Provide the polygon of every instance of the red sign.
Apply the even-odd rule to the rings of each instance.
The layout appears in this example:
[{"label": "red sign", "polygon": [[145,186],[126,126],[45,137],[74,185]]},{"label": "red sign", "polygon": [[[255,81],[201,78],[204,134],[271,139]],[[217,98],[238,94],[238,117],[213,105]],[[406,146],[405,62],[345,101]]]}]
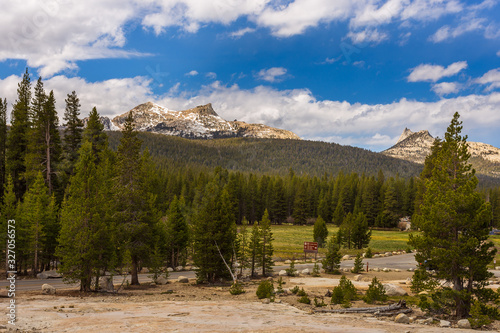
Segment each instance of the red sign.
[{"label": "red sign", "polygon": [[318,243],[316,242],[304,242],[304,252],[315,253],[319,252],[318,251]]}]

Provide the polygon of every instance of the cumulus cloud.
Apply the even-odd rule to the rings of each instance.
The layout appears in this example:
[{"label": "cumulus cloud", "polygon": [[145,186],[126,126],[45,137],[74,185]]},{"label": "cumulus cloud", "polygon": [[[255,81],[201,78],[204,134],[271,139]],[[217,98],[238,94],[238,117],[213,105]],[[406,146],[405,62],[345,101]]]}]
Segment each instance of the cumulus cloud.
[{"label": "cumulus cloud", "polygon": [[492,90],[493,89],[500,88],[500,68],[499,68],[488,71],[487,73],[486,73],[481,77],[475,80],[475,82],[479,84],[488,85],[487,90],[488,91]]},{"label": "cumulus cloud", "polygon": [[449,77],[455,75],[467,67],[467,61],[461,61],[450,64],[447,68],[439,65],[422,64],[412,69],[411,73],[407,78],[408,82],[430,81],[435,82],[439,80],[444,77]]},{"label": "cumulus cloud", "polygon": [[199,73],[195,70],[192,70],[184,75],[188,76],[197,76]]},{"label": "cumulus cloud", "polygon": [[429,37],[429,40],[435,43],[443,42],[449,39],[455,38],[464,34],[467,32],[479,30],[485,30],[485,25],[486,19],[482,18],[473,18],[466,21],[456,27],[452,28],[450,26],[446,25],[437,30],[434,34]]},{"label": "cumulus cloud", "polygon": [[[279,90],[264,86],[259,86],[253,89],[243,89],[236,85],[227,86],[217,81],[187,95],[178,92],[178,83],[165,95],[155,95],[152,91],[152,80],[145,77],[139,77],[90,82],[80,78],[70,78],[60,75],[44,81],[46,90],[54,90],[57,102],[56,106],[61,119],[64,112],[64,99],[73,89],[78,93],[82,106],[82,116],[87,116],[92,107],[96,106],[100,114],[111,117],[125,112],[137,105],[149,101],[154,101],[173,110],[184,110],[201,104],[212,103],[217,113],[226,119],[237,119],[251,123],[260,123],[293,131],[304,139],[329,141],[363,147],[375,150],[383,150],[394,144],[405,127],[415,130],[428,129],[434,136],[443,134],[455,110],[459,112],[471,140],[480,141],[498,145],[485,135],[490,131],[496,140],[497,125],[500,121],[500,92],[492,92],[487,95],[473,95],[450,98],[428,103],[403,99],[387,104],[373,104],[351,103],[344,101],[318,100],[308,89]],[[16,98],[16,91],[20,76],[10,76],[0,81],[0,91],[5,91],[11,113],[11,105]],[[480,82],[493,81],[493,74],[489,74]]]},{"label": "cumulus cloud", "polygon": [[388,39],[388,35],[386,33],[380,32],[376,29],[367,29],[357,32],[352,32],[352,31],[347,34],[347,37],[351,39],[354,44],[367,43],[372,43],[377,44],[387,39]]},{"label": "cumulus cloud", "polygon": [[255,31],[256,29],[251,28],[247,27],[234,32],[230,33],[230,36],[234,38],[240,38],[244,35],[248,33],[251,33]]},{"label": "cumulus cloud", "polygon": [[282,67],[272,67],[272,68],[260,70],[255,76],[258,79],[266,81],[271,83],[276,82],[282,81],[286,75],[287,73],[287,69]]},{"label": "cumulus cloud", "polygon": [[432,90],[437,94],[441,96],[447,95],[449,94],[456,93],[460,91],[461,85],[455,82],[444,82],[436,84],[432,85]]}]

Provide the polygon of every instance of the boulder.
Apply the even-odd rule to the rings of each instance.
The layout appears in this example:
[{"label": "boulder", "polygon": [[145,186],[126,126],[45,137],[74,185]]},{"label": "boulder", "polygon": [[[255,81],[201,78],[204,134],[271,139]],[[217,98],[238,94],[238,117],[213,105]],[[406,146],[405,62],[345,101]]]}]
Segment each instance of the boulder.
[{"label": "boulder", "polygon": [[495,266],[495,270],[500,270],[500,266]]},{"label": "boulder", "polygon": [[177,281],[180,283],[188,283],[189,281],[189,279],[187,277],[183,276],[179,276]]},{"label": "boulder", "polygon": [[375,254],[371,257],[375,258],[379,258],[380,256],[380,254]]},{"label": "boulder", "polygon": [[431,317],[427,318],[423,321],[423,324],[428,325],[432,325],[434,321],[435,320]]},{"label": "boulder", "polygon": [[388,272],[392,271],[388,268],[383,268],[382,272],[383,271],[384,272]]},{"label": "boulder", "polygon": [[160,285],[164,285],[168,283],[168,279],[163,276],[159,276],[161,277],[157,277],[159,278],[157,279],[156,284]]},{"label": "boulder", "polygon": [[177,266],[176,268],[175,266],[175,271],[182,271],[183,270],[183,266]]},{"label": "boulder", "polygon": [[174,271],[172,267],[168,267],[167,270],[169,272],[173,272]]},{"label": "boulder", "polygon": [[305,269],[300,272],[304,275],[309,275],[310,274],[310,270],[306,268],[307,269]]},{"label": "boulder", "polygon": [[471,325],[468,319],[462,319],[457,322],[457,327],[461,329],[471,329]]},{"label": "boulder", "polygon": [[427,295],[430,293],[427,291],[422,291],[417,294],[419,295]]},{"label": "boulder", "polygon": [[342,260],[349,260],[350,259],[350,255],[344,255],[342,258]]},{"label": "boulder", "polygon": [[63,277],[55,270],[51,270],[49,271],[45,271],[37,274],[37,278],[40,279],[58,278],[59,278]]},{"label": "boulder", "polygon": [[448,321],[444,320],[440,320],[440,322],[439,326],[442,327],[451,327],[451,323]]},{"label": "boulder", "polygon": [[262,300],[262,303],[265,304],[270,304],[270,299],[268,298],[266,298]]},{"label": "boulder", "polygon": [[280,270],[279,274],[277,275],[282,276],[287,276],[287,274],[286,270]]},{"label": "boulder", "polygon": [[362,280],[362,276],[361,275],[357,275],[353,277],[353,280],[356,281],[361,281]]},{"label": "boulder", "polygon": [[401,272],[401,270],[399,269],[394,269],[394,272]]},{"label": "boulder", "polygon": [[406,314],[401,313],[396,316],[394,321],[397,323],[408,324],[410,323],[410,319],[409,318]]},{"label": "boulder", "polygon": [[42,294],[51,295],[56,294],[56,288],[48,284],[43,284],[42,287]]},{"label": "boulder", "polygon": [[114,292],[113,276],[103,276],[99,278],[99,283],[101,290],[108,292]]},{"label": "boulder", "polygon": [[403,296],[407,295],[407,292],[402,288],[396,285],[392,284],[383,284],[387,296]]},{"label": "boulder", "polygon": [[288,265],[291,264],[292,261],[290,260],[286,260],[284,263]]},{"label": "boulder", "polygon": [[387,252],[386,251],[385,256],[392,256],[392,252]]},{"label": "boulder", "polygon": [[371,270],[375,272],[380,272],[380,269],[377,267],[376,267]]}]

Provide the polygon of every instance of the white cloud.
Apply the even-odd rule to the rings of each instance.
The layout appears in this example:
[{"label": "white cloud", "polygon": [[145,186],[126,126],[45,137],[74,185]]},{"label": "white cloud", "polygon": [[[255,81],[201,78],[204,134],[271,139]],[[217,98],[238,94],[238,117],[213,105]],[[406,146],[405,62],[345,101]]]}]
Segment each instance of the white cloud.
[{"label": "white cloud", "polygon": [[459,83],[453,82],[443,82],[441,83],[435,84],[432,86],[432,90],[437,94],[441,96],[447,95],[449,94],[456,93],[460,90],[461,86]]},{"label": "white cloud", "polygon": [[500,57],[500,50],[495,54],[498,54],[496,55]]},{"label": "white cloud", "polygon": [[195,70],[192,70],[184,75],[188,76],[197,76],[199,73]]},{"label": "white cloud", "polygon": [[499,68],[488,71],[487,73],[486,73],[481,77],[475,80],[476,83],[485,85],[487,84],[489,85],[486,90],[489,91],[494,90],[492,89],[500,88],[500,68]]},{"label": "white cloud", "polygon": [[454,0],[449,1],[437,0],[414,0],[407,4],[401,14],[401,18],[404,20],[409,19],[413,19],[420,20],[424,21],[435,20],[447,14],[458,13],[464,9],[462,4],[458,1]]},{"label": "white cloud", "polygon": [[388,37],[386,33],[380,32],[376,29],[368,29],[368,28],[362,31],[356,32],[354,32],[350,31],[347,35],[347,37],[351,39],[354,44],[366,43],[371,42],[375,44],[377,44],[387,39],[388,39]]},{"label": "white cloud", "polygon": [[435,43],[438,43],[449,39],[456,38],[468,32],[480,30],[485,30],[485,25],[486,19],[482,18],[473,18],[465,21],[461,24],[454,28],[449,27],[451,26],[446,25],[437,30],[434,34],[429,37],[429,40]]},{"label": "white cloud", "polygon": [[217,78],[217,74],[214,72],[207,72],[205,76],[210,79],[215,79]]},{"label": "white cloud", "polygon": [[258,79],[266,81],[271,83],[276,82],[278,82],[284,79],[284,77],[287,73],[287,69],[282,67],[272,67],[272,68],[260,70],[255,76]]},{"label": "white cloud", "polygon": [[410,82],[429,81],[435,82],[439,80],[444,77],[449,77],[455,75],[459,72],[467,67],[467,61],[461,61],[450,64],[446,69],[442,66],[438,65],[422,64],[412,69],[410,74],[407,79],[409,83]]},{"label": "white cloud", "polygon": [[240,38],[244,35],[248,33],[251,33],[256,31],[256,29],[251,28],[247,27],[234,32],[230,33],[230,36],[234,38]]},{"label": "white cloud", "polygon": [[[57,109],[61,118],[64,112],[64,97],[73,90],[77,92],[82,105],[82,117],[87,116],[92,107],[96,105],[100,114],[111,117],[125,112],[137,105],[149,101],[154,101],[173,110],[184,110],[201,104],[212,103],[216,112],[226,119],[237,119],[251,123],[261,123],[280,128],[291,130],[303,138],[360,146],[374,150],[383,150],[394,144],[405,127],[415,130],[428,129],[434,136],[443,134],[455,110],[459,112],[471,141],[480,141],[500,146],[497,134],[497,126],[500,121],[500,92],[492,92],[487,95],[472,95],[440,100],[436,102],[427,103],[403,99],[387,104],[373,104],[349,103],[345,101],[317,100],[308,89],[278,90],[263,86],[252,89],[242,89],[236,85],[226,86],[217,81],[196,92],[188,94],[179,93],[179,84],[174,85],[167,95],[158,96],[152,93],[153,80],[145,77],[128,78],[95,82],[89,82],[80,78],[70,78],[63,76],[56,76],[44,81],[46,90],[54,89],[57,102]],[[9,113],[16,96],[17,83],[22,79],[18,76],[10,76],[0,81],[0,91],[5,91],[9,106]],[[482,82],[491,81],[496,77],[490,73]],[[486,133],[493,133],[490,138]]]}]

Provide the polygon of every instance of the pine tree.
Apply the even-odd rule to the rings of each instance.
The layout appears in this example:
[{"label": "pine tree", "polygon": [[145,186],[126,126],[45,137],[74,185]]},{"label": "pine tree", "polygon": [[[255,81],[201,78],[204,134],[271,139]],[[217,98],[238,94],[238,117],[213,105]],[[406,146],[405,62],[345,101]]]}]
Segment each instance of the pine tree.
[{"label": "pine tree", "polygon": [[352,241],[355,249],[361,249],[368,246],[371,239],[371,230],[369,229],[368,222],[365,215],[363,213],[359,213],[354,216],[352,223],[353,223],[351,230],[352,234]]},{"label": "pine tree", "polygon": [[31,85],[28,70],[27,68],[22,80],[18,85],[17,93],[18,97],[13,106],[11,117],[11,127],[7,137],[6,170],[12,177],[17,198],[20,199],[24,194],[26,190],[26,182],[25,177],[26,167],[25,160],[27,151],[28,133],[31,126],[30,116],[31,90]]},{"label": "pine tree", "polygon": [[[1,206],[1,211],[0,218],[1,216],[0,224],[1,230],[4,230],[4,232],[0,233],[0,244],[6,244],[6,247],[1,250],[6,252],[4,256],[1,257],[5,259],[6,266],[8,263],[8,253],[7,249],[8,249],[6,241],[7,239],[7,220],[16,220],[16,205],[17,201],[15,192],[14,191],[14,186],[11,175],[7,175],[7,180],[4,186],[3,197],[3,203]],[[16,257],[16,265],[19,260],[19,257]],[[6,272],[13,269],[6,268]]]},{"label": "pine tree", "polygon": [[174,198],[170,204],[169,210],[167,216],[167,227],[166,231],[167,235],[167,242],[170,254],[170,263],[171,267],[175,269],[179,264],[179,259],[181,254],[187,247],[189,238],[188,235],[188,226],[183,214],[182,213],[180,203],[175,195]]},{"label": "pine tree", "polygon": [[325,222],[321,216],[319,216],[316,220],[313,230],[313,237],[315,242],[319,242],[318,243],[319,248],[324,246],[328,236],[328,230]]},{"label": "pine tree", "polygon": [[341,254],[339,250],[339,246],[337,245],[336,236],[332,235],[326,246],[327,252],[325,257],[322,261],[322,266],[326,273],[331,274],[338,274],[339,272],[341,258]]},{"label": "pine tree", "polygon": [[[115,218],[121,239],[122,246],[130,253],[132,262],[131,281],[131,285],[139,285],[138,273],[141,260],[146,260],[151,248],[153,227],[157,220],[156,212],[154,208],[154,197],[151,193],[147,192],[146,184],[143,172],[141,154],[140,155],[141,142],[137,137],[137,133],[134,128],[133,116],[130,112],[125,121],[121,139],[117,151],[117,175],[114,182],[115,214]],[[91,135],[90,137],[97,146],[104,144],[101,140],[101,135]]]},{"label": "pine tree", "polygon": [[239,265],[240,270],[239,274],[242,275],[244,269],[250,268],[249,257],[249,241],[248,226],[248,222],[244,216],[243,218],[237,235],[236,244],[236,251],[237,261]]},{"label": "pine tree", "polygon": [[261,260],[262,256],[261,235],[261,230],[256,221],[254,224],[251,231],[249,243],[249,256],[251,275],[252,279],[256,275],[255,273],[257,268],[260,267]]},{"label": "pine tree", "polygon": [[80,103],[75,91],[70,94],[68,94],[66,100],[65,98],[66,106],[64,116],[64,142],[63,147],[64,155],[63,170],[64,170],[66,179],[74,174],[74,167],[78,158],[78,151],[81,145],[83,133],[83,121],[79,118],[80,114]]},{"label": "pine tree", "polygon": [[271,274],[272,272],[273,261],[272,257],[274,252],[272,241],[274,240],[273,235],[271,229],[271,223],[269,217],[268,211],[266,209],[262,218],[260,226],[261,226],[262,248],[262,276],[266,276],[266,274]]},{"label": "pine tree", "polygon": [[[0,97],[0,188],[3,189],[6,182],[6,158],[7,136],[7,99],[2,100]],[[3,190],[0,193],[0,200],[3,196]]]},{"label": "pine tree", "polygon": [[63,274],[65,281],[74,282],[80,282],[80,291],[90,291],[93,277],[97,281],[101,272],[108,271],[113,271],[116,265],[116,248],[120,245],[115,242],[116,229],[111,217],[113,206],[110,200],[111,196],[112,164],[103,152],[100,165],[96,165],[97,158],[94,154],[91,141],[85,141],[78,152],[80,157],[75,167],[75,173],[71,178],[69,187],[61,209],[61,228],[58,240],[59,244],[56,252],[62,263],[60,270]]},{"label": "pine tree", "polygon": [[86,126],[83,132],[83,138],[91,142],[94,155],[99,158],[100,154],[108,145],[108,139],[106,133],[104,133],[104,125],[101,123],[99,114],[98,113],[96,107],[93,107],[92,111],[90,112]]},{"label": "pine tree", "polygon": [[305,184],[301,184],[297,191],[294,202],[293,208],[293,212],[294,224],[305,224],[308,216],[307,213],[308,211],[307,192]]},{"label": "pine tree", "polygon": [[468,161],[470,157],[468,150],[467,137],[461,137],[462,124],[459,120],[459,114],[455,113],[443,140],[436,143],[431,154],[426,160],[422,177],[426,183],[421,206],[414,220],[415,225],[423,232],[419,235],[410,236],[410,244],[417,249],[416,261],[423,265],[435,265],[435,272],[430,278],[452,282],[453,288],[444,288],[442,294],[449,296],[456,316],[460,318],[469,314],[472,298],[482,292],[486,281],[492,274],[488,272],[487,266],[492,260],[496,252],[492,243],[488,241],[489,221],[491,212],[489,204],[484,202],[479,193],[475,191],[478,181],[474,171]]}]

